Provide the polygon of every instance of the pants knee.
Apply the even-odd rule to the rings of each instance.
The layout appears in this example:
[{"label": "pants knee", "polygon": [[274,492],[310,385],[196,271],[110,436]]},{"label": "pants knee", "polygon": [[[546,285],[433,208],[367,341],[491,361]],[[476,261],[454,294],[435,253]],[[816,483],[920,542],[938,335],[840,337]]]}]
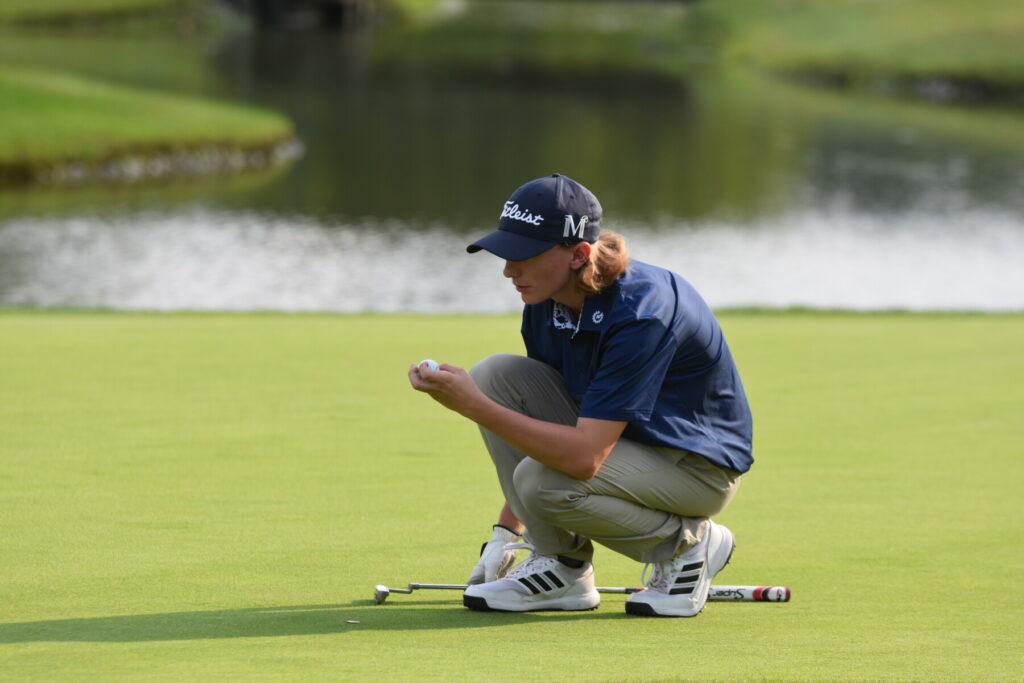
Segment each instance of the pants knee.
[{"label": "pants knee", "polygon": [[566,512],[576,509],[580,501],[586,494],[577,490],[574,484],[577,480],[529,458],[525,458],[517,467],[513,476],[513,484],[520,500],[531,514],[545,522],[557,524],[560,516]]},{"label": "pants knee", "polygon": [[493,398],[495,391],[495,387],[499,385],[502,379],[515,372],[515,367],[524,357],[512,354],[500,353],[489,356],[476,363],[469,371],[470,376],[483,393]]}]

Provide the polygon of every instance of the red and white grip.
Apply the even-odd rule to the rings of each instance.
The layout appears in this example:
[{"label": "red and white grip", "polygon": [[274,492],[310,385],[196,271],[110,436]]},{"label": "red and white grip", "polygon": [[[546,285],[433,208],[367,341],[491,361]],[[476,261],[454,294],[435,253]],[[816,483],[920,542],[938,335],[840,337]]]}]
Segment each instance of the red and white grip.
[{"label": "red and white grip", "polygon": [[708,599],[712,601],[742,601],[765,602],[789,602],[791,595],[790,587],[780,586],[742,586],[714,585],[710,588]]}]

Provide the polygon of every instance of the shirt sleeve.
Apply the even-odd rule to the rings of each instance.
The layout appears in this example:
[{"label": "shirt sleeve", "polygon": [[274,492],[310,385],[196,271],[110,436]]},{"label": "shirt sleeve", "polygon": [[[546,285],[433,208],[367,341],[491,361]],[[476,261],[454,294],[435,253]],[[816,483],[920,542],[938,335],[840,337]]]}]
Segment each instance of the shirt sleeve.
[{"label": "shirt sleeve", "polygon": [[596,371],[582,399],[580,416],[607,420],[648,421],[652,414],[655,404],[676,350],[676,341],[673,332],[655,317],[631,321],[607,332],[601,346]]}]

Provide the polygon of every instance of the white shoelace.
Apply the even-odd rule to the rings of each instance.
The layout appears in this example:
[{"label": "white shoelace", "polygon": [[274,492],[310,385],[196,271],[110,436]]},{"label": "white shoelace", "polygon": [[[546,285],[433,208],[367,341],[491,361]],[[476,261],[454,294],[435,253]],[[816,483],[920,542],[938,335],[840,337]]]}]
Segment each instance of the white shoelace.
[{"label": "white shoelace", "polygon": [[[662,567],[667,562],[659,562],[657,563],[646,563],[641,574],[641,584],[647,588],[664,592],[668,592],[669,588],[669,577],[672,575]],[[650,574],[649,581],[647,575]]]},{"label": "white shoelace", "polygon": [[[684,559],[677,557],[662,562],[645,564],[641,577],[641,582],[646,588],[668,593],[673,588],[678,587],[674,582],[682,567],[691,562],[699,562],[703,565],[704,561],[691,558]],[[696,583],[700,576],[699,572],[686,583]],[[648,580],[648,572],[650,572],[649,583]]]},{"label": "white shoelace", "polygon": [[[529,549],[531,554],[514,565],[507,571],[504,578],[509,579],[516,579],[523,576],[529,576],[556,567],[559,563],[556,557],[536,554],[532,545],[528,543],[518,543],[505,546],[506,549]],[[543,563],[543,567],[537,567],[537,563]]]}]

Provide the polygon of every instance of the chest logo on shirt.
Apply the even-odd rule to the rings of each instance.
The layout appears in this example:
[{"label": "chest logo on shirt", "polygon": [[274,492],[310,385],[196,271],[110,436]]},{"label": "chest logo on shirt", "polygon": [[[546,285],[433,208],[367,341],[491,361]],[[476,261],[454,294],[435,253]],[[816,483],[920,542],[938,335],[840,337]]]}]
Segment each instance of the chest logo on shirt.
[{"label": "chest logo on shirt", "polygon": [[599,324],[603,321],[604,317],[604,313],[600,310],[596,310],[592,316],[592,320],[594,324]]}]

